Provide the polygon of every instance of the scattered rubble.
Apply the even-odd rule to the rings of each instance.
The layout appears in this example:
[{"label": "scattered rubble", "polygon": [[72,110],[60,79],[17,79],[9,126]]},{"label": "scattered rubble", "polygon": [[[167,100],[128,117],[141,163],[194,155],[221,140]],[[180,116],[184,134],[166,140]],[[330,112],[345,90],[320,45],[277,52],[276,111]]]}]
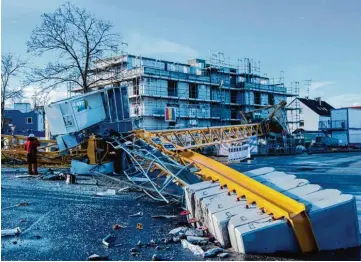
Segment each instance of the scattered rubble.
[{"label": "scattered rubble", "polygon": [[99,196],[112,196],[116,195],[116,190],[112,189],[108,189],[107,191],[103,192],[98,192],[94,195]]},{"label": "scattered rubble", "polygon": [[221,253],[225,250],[223,248],[215,247],[217,248],[212,248],[204,252],[203,257],[204,258],[213,257],[220,253]]},{"label": "scattered rubble", "polygon": [[130,252],[137,252],[137,249],[136,248],[132,248],[131,247]]},{"label": "scattered rubble", "polygon": [[187,236],[187,241],[193,244],[198,244],[202,243],[203,244],[207,244],[209,240],[209,238],[205,237],[191,236]]},{"label": "scattered rubble", "polygon": [[194,255],[198,255],[202,256],[204,253],[203,249],[199,246],[198,245],[194,245],[188,242],[187,240],[183,239],[181,241],[183,249],[184,248],[186,248],[190,250]]},{"label": "scattered rubble", "polygon": [[27,206],[30,204],[27,202],[20,202],[20,203],[15,206]]},{"label": "scattered rubble", "polygon": [[129,217],[139,217],[143,216],[143,212],[139,212],[128,216]]},{"label": "scattered rubble", "polygon": [[137,244],[138,247],[142,247],[142,245],[143,245],[141,241],[139,240]]},{"label": "scattered rubble", "polygon": [[67,174],[66,177],[66,184],[75,184],[76,182],[76,176],[72,174]]},{"label": "scattered rubble", "polygon": [[22,175],[17,175],[14,177],[19,178],[30,178],[28,177],[35,178],[40,176],[38,175],[33,175],[26,174]]},{"label": "scattered rubble", "polygon": [[96,254],[94,254],[88,257],[88,261],[100,261],[107,260],[108,258],[108,256],[103,256],[103,257]]},{"label": "scattered rubble", "polygon": [[65,180],[66,178],[65,174],[61,173],[53,174],[55,173],[47,173],[41,177],[43,178],[41,179],[46,180]]},{"label": "scattered rubble", "polygon": [[167,219],[179,217],[176,215],[156,215],[151,217],[154,219]]},{"label": "scattered rubble", "polygon": [[161,258],[156,254],[155,253],[152,257],[152,261],[161,261]]},{"label": "scattered rubble", "polygon": [[150,240],[149,244],[151,245],[155,245],[157,243],[153,240],[154,239]]},{"label": "scattered rubble", "polygon": [[137,230],[142,230],[143,228],[143,224],[142,223],[138,223],[136,227]]},{"label": "scattered rubble", "polygon": [[5,229],[1,230],[1,234],[2,238],[4,236],[13,236],[17,235],[21,233],[21,229],[18,227],[17,227],[13,229]]},{"label": "scattered rubble", "polygon": [[114,226],[113,224],[113,230],[117,231],[118,230],[124,228],[125,228],[127,227],[119,224],[115,224]]},{"label": "scattered rubble", "polygon": [[111,234],[108,234],[104,239],[103,237],[102,243],[107,247],[111,246],[110,245],[109,239],[111,238]]},{"label": "scattered rubble", "polygon": [[221,258],[225,258],[229,256],[229,253],[220,253],[216,255],[218,256],[217,257]]}]

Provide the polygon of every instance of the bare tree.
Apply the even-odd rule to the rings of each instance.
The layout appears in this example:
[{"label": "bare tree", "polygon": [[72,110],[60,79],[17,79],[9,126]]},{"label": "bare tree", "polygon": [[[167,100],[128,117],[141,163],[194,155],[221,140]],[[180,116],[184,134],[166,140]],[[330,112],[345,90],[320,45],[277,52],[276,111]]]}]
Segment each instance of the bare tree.
[{"label": "bare tree", "polygon": [[27,64],[19,58],[21,57],[16,57],[10,53],[6,53],[1,55],[1,127],[3,127],[4,121],[4,113],[5,103],[9,100],[13,100],[22,97],[23,91],[24,86],[22,85],[16,88],[11,87],[10,83],[25,66]]},{"label": "bare tree", "polygon": [[79,8],[68,2],[60,7],[53,13],[46,13],[42,15],[42,24],[33,30],[30,40],[27,42],[28,52],[40,56],[45,53],[56,54],[56,56],[47,64],[45,68],[34,68],[27,78],[28,83],[37,83],[42,85],[43,90],[52,90],[62,84],[69,84],[79,86],[84,92],[88,92],[91,88],[101,81],[107,80],[114,76],[111,74],[103,74],[103,77],[96,76],[94,62],[101,60],[105,56],[109,56],[117,52],[120,42],[120,35],[112,33],[113,25],[108,21],[99,20],[93,15],[89,13],[84,9]]}]

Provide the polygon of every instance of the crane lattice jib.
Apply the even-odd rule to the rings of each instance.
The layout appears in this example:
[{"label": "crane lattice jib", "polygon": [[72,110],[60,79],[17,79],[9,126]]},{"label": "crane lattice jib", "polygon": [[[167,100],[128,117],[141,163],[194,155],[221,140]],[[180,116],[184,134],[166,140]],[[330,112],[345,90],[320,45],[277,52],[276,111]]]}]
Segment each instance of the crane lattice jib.
[{"label": "crane lattice jib", "polygon": [[[236,193],[238,198],[245,197],[248,203],[255,203],[260,209],[269,214],[275,219],[287,219],[294,231],[301,250],[304,252],[310,252],[318,250],[317,242],[304,204],[293,199],[221,163],[189,149],[206,145],[228,142],[254,135],[261,134],[262,129],[260,124],[253,124],[228,127],[221,127],[203,128],[183,130],[155,131],[149,131],[139,130],[135,132],[136,137],[143,139],[180,163],[184,165],[192,164],[200,170],[195,172],[206,180],[218,181],[222,187],[226,187],[230,193]],[[193,144],[189,145],[189,141],[184,142],[184,137],[190,137]],[[177,141],[171,150],[167,145],[173,141]],[[201,139],[197,137],[204,137]],[[238,137],[237,132],[240,134]]]},{"label": "crane lattice jib", "polygon": [[157,130],[148,132],[144,132],[144,130],[135,130],[134,132],[139,136],[144,137],[149,134],[152,137],[158,137],[164,139],[164,140],[177,146],[184,150],[204,147],[218,144],[229,143],[245,140],[253,136],[262,136],[269,132],[269,126],[267,122],[262,122],[262,123],[239,125],[212,127],[180,129],[164,130]]}]

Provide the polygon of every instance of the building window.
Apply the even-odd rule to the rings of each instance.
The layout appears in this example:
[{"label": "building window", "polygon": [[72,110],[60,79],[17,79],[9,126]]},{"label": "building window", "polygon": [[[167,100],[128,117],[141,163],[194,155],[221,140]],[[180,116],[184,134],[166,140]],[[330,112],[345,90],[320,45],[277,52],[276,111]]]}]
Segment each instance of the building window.
[{"label": "building window", "polygon": [[300,127],[304,127],[304,120],[300,120]]},{"label": "building window", "polygon": [[64,123],[65,123],[65,127],[72,126],[73,126],[73,119],[71,115],[67,115],[63,117]]},{"label": "building window", "polygon": [[197,99],[198,97],[198,85],[196,84],[190,84],[189,87],[189,98],[192,98]]},{"label": "building window", "polygon": [[261,93],[259,92],[254,92],[254,104],[259,105],[261,104]]},{"label": "building window", "polygon": [[80,112],[85,110],[88,109],[88,102],[85,100],[81,100],[79,101],[73,102],[72,104],[76,112]]},{"label": "building window", "polygon": [[177,91],[177,82],[172,80],[168,80],[168,96],[172,97],[176,97],[178,96]]},{"label": "building window", "polygon": [[274,95],[273,94],[269,94],[268,97],[268,104],[270,105],[274,105],[275,101],[274,100]]},{"label": "building window", "polygon": [[33,122],[32,117],[27,117],[25,118],[26,124],[32,124]]}]

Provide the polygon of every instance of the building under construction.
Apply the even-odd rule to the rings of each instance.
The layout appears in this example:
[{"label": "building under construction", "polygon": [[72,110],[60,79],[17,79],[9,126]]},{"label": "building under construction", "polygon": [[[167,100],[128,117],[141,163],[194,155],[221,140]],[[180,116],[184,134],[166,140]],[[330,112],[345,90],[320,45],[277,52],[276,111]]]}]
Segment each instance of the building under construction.
[{"label": "building under construction", "polygon": [[[238,65],[232,67],[222,53],[211,55],[209,59],[192,59],[185,63],[180,63],[133,55],[128,54],[96,62],[95,76],[99,79],[108,79],[99,81],[96,88],[101,88],[107,86],[128,86],[130,115],[132,119],[134,129],[141,128],[152,130],[175,128],[204,127],[240,124],[242,118],[240,112],[248,112],[270,105],[275,105],[294,96],[293,92],[288,92],[284,84],[282,76],[276,80],[260,75],[260,63],[247,58],[238,61]],[[270,113],[266,110],[256,110],[252,117],[262,119]],[[71,92],[77,92],[81,91],[72,88]]]}]

